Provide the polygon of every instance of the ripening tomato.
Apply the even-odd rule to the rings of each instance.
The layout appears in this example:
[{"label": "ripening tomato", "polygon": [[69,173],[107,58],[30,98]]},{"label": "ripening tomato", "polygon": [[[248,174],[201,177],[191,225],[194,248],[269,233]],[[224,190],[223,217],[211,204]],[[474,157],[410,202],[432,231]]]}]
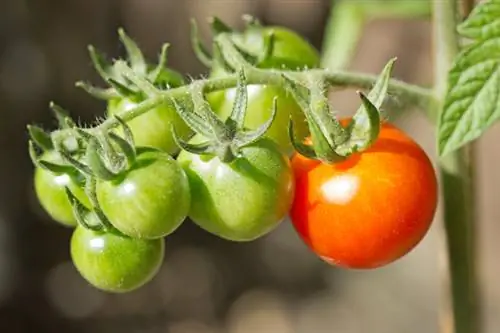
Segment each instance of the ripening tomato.
[{"label": "ripening tomato", "polygon": [[[45,169],[36,167],[34,177],[34,189],[39,202],[42,207],[53,220],[64,226],[73,227],[78,224],[74,216],[71,204],[64,188],[68,187],[71,191],[79,200],[83,204],[89,209],[90,203],[83,189],[83,179],[78,179],[68,174],[55,174]],[[41,157],[41,159],[55,163],[61,163],[63,159],[54,151],[47,151]]]},{"label": "ripening tomato", "polygon": [[[298,138],[308,135],[308,129],[304,114],[293,98],[284,88],[268,85],[247,85],[248,105],[245,120],[245,126],[253,130],[270,118],[274,97],[277,97],[278,112],[275,120],[266,135],[275,141],[285,153],[291,154],[293,149],[288,136],[288,128],[290,117],[292,117]],[[271,27],[254,28],[248,29],[243,33],[235,33],[231,36],[236,42],[256,54],[263,52],[263,43],[265,34],[273,31],[275,40],[272,54],[267,60],[259,64],[259,68],[273,68],[283,70],[299,70],[306,67],[311,68],[318,67],[320,60],[317,50],[308,42],[298,34],[283,27],[269,26]],[[229,89],[224,91],[220,91],[209,94],[207,98],[215,112],[223,119],[227,118],[231,112],[236,94],[236,89]],[[228,74],[218,66],[214,66],[211,73],[211,77],[222,77]]]},{"label": "ripening tomato", "polygon": [[435,213],[438,195],[436,175],[430,160],[422,148],[402,131],[391,124],[383,123],[379,137],[373,146],[363,152],[352,155],[345,161],[331,165],[308,159],[298,153],[292,158],[292,165],[296,179],[296,194],[290,215],[294,227],[304,242],[319,256],[327,262],[344,268],[376,268],[390,263],[406,254],[416,246],[428,231]]}]

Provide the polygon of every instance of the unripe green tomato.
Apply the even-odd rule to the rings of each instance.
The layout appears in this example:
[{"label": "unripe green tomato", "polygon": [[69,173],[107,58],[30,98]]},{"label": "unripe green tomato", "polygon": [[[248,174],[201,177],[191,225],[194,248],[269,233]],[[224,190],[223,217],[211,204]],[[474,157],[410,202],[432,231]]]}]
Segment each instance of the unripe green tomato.
[{"label": "unripe green tomato", "polygon": [[[241,149],[239,157],[230,163],[224,163],[217,157],[207,155],[202,156],[183,151],[179,154],[178,161],[184,169],[188,177],[192,195],[192,201],[189,216],[195,223],[205,230],[224,239],[235,241],[252,241],[268,233],[278,226],[288,214],[294,195],[294,180],[289,160],[271,139],[263,138],[248,146]],[[204,141],[203,137],[195,136],[190,142],[199,143]]]},{"label": "unripe green tomato", "polygon": [[71,240],[71,258],[76,268],[85,280],[95,287],[104,291],[119,293],[129,292],[139,288],[151,280],[157,273],[163,261],[165,249],[164,239],[148,240],[135,239],[110,233],[97,232],[78,226],[73,233]]},{"label": "unripe green tomato", "polygon": [[[74,178],[67,174],[55,174],[42,168],[36,166],[34,176],[34,187],[36,195],[41,206],[48,214],[51,218],[62,225],[69,227],[73,227],[78,224],[74,216],[71,204],[66,194],[65,187],[68,187],[71,191],[79,200],[82,204],[88,208],[91,206],[89,200],[86,195],[81,184],[77,183]],[[55,163],[61,163],[61,159],[55,151],[50,151],[44,153],[40,158],[44,160]]]},{"label": "unripe green tomato", "polygon": [[[133,119],[127,122],[131,129],[134,137],[135,144],[138,146],[147,146],[157,148],[162,150],[169,154],[175,154],[180,150],[173,139],[172,130],[173,125],[177,133],[181,139],[187,139],[192,135],[192,131],[179,116],[173,107],[166,105],[160,105]],[[136,107],[139,103],[125,98],[116,99],[110,100],[108,104],[108,115],[114,115],[129,109]]]},{"label": "unripe green tomato", "polygon": [[[179,150],[173,139],[172,130],[173,125],[178,136],[183,139],[188,139],[194,133],[179,116],[172,105],[162,104],[127,122],[131,129],[134,136],[136,146],[146,146],[160,149],[171,155],[177,154]],[[129,98],[120,98],[109,100],[107,110],[108,116],[117,115],[124,111],[135,107],[142,101],[136,101]],[[164,86],[168,85],[173,88],[184,84],[184,79],[180,74],[170,69],[164,69],[161,74],[157,84]],[[120,134],[121,129],[117,129]]]},{"label": "unripe green tomato", "polygon": [[[297,137],[304,137],[308,135],[308,127],[303,112],[294,99],[284,88],[266,85],[249,85],[247,89],[248,97],[248,106],[245,121],[245,126],[253,130],[270,118],[273,102],[273,98],[277,95],[278,114],[273,124],[266,135],[275,141],[285,153],[289,154],[293,153],[293,147],[289,139],[288,130],[290,115],[293,120]],[[259,64],[259,68],[273,68],[287,70],[293,70],[318,67],[320,59],[317,50],[299,35],[288,29],[281,27],[265,27],[260,29],[256,28],[250,29],[241,34],[237,33],[233,35],[234,40],[256,54],[263,51],[263,35],[271,31],[274,32],[275,40],[272,55],[265,61]],[[236,94],[235,88],[222,91],[218,91],[208,94],[207,99],[216,113],[225,120],[231,112]],[[210,77],[222,77],[228,74],[220,66],[214,65]]]},{"label": "unripe green tomato", "polygon": [[136,238],[154,239],[163,237],[171,233],[180,226],[188,214],[191,198],[188,180],[183,170],[175,160],[167,154],[162,152],[145,152],[138,155],[135,165],[122,176],[112,181],[98,180],[96,188],[96,194],[102,210],[113,226],[126,235]]}]

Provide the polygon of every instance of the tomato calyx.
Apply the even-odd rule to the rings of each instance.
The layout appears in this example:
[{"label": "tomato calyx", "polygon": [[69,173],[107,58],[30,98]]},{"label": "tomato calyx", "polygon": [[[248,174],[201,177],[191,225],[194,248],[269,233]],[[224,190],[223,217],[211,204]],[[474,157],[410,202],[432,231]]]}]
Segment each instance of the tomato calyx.
[{"label": "tomato calyx", "polygon": [[[220,67],[229,72],[233,72],[241,67],[258,67],[272,56],[274,47],[275,37],[274,32],[266,30],[257,19],[249,15],[243,15],[243,19],[245,23],[245,30],[241,32],[234,30],[217,17],[210,17],[209,22],[213,36],[213,54],[211,55],[201,41],[198,34],[198,29],[195,21],[191,20],[191,43],[195,54],[201,63],[208,67]],[[242,36],[251,32],[261,40],[257,41],[259,46],[256,50],[252,49],[242,41]],[[229,43],[229,53],[235,51],[241,56],[238,60],[236,65],[230,61],[229,62],[224,58],[227,53],[227,43]]]},{"label": "tomato calyx", "polygon": [[[97,72],[112,88],[106,89],[102,89],[81,81],[77,82],[76,86],[81,88],[91,95],[99,99],[108,100],[119,98],[126,98],[136,102],[140,102],[149,96],[148,91],[143,89],[144,87],[129,79],[123,72],[119,66],[120,60],[110,63],[102,53],[92,45],[88,45],[88,49],[90,57]],[[120,28],[118,31],[119,37],[126,50],[128,64],[135,75],[157,89],[167,89],[177,87],[183,85],[185,81],[181,74],[166,67],[169,44],[166,43],[162,45],[157,66],[152,66],[146,61],[142,52],[134,40],[125,33],[124,29]]]},{"label": "tomato calyx", "polygon": [[390,75],[395,58],[387,63],[371,91],[367,95],[358,91],[362,104],[346,127],[342,126],[336,116],[328,102],[326,83],[321,75],[309,75],[303,83],[290,76],[282,75],[285,88],[291,93],[305,114],[311,134],[309,144],[304,143],[306,138],[296,138],[294,131],[294,123],[290,120],[289,126],[289,136],[294,147],[300,154],[312,159],[316,159],[328,164],[341,162],[351,155],[368,149],[376,140],[380,132],[381,120],[381,113],[379,109],[386,97]]},{"label": "tomato calyx", "polygon": [[275,118],[277,110],[277,102],[276,97],[273,101],[273,106],[270,118],[258,128],[254,130],[248,130],[243,127],[247,105],[247,95],[245,71],[242,68],[239,72],[239,78],[236,93],[235,101],[230,116],[224,121],[218,118],[211,109],[209,104],[204,96],[204,83],[193,85],[191,92],[194,108],[193,112],[186,110],[185,106],[173,100],[176,110],[188,126],[208,140],[200,144],[191,144],[180,139],[173,128],[174,139],[180,148],[194,154],[201,155],[216,155],[223,163],[229,163],[239,157],[241,148],[248,146],[263,137],[272,124]]}]

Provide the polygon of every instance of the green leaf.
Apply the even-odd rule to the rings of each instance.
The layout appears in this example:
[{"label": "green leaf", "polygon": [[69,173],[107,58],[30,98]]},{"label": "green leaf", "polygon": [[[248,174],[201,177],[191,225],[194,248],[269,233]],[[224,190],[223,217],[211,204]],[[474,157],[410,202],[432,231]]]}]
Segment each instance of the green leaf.
[{"label": "green leaf", "polygon": [[468,19],[458,26],[458,31],[462,36],[477,40],[487,40],[491,38],[500,36],[500,0],[488,0],[477,6],[474,9],[469,16]]},{"label": "green leaf", "polygon": [[465,22],[460,26],[459,30],[464,36],[478,39],[459,53],[449,73],[448,82],[448,88],[442,111],[439,117],[438,126],[438,150],[441,157],[480,137],[490,126],[500,119],[500,0],[485,2],[479,5]]}]

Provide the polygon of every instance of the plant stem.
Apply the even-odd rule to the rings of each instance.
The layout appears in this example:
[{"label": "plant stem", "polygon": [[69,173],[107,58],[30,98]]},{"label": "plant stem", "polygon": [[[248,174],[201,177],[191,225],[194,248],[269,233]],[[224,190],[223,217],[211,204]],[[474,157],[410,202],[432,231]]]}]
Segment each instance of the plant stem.
[{"label": "plant stem", "polygon": [[[444,212],[444,230],[447,249],[447,272],[444,276],[444,299],[442,317],[443,333],[480,333],[479,292],[477,282],[475,237],[476,237],[474,220],[475,216],[473,159],[474,155],[473,146],[469,145],[440,160],[440,173],[444,198],[443,206]],[[434,0],[433,15],[434,41],[435,81],[436,107],[439,115],[446,94],[448,71],[458,51],[458,37],[455,30],[458,23],[458,4],[456,0]],[[449,298],[451,291],[451,305]],[[448,322],[451,317],[453,322]]]},{"label": "plant stem", "polygon": [[431,7],[430,0],[400,0],[396,1],[376,0],[360,0],[356,1],[348,0],[331,0],[332,3],[323,41],[322,66],[331,70],[346,69],[352,58],[366,23],[371,20],[394,18],[405,18],[428,17],[431,12]]},{"label": "plant stem", "polygon": [[[330,86],[346,88],[370,89],[377,79],[377,76],[358,73],[338,71],[327,71],[319,69],[297,72],[280,71],[270,70],[259,70],[255,69],[247,73],[247,84],[262,84],[283,85],[283,74],[302,80],[309,75],[322,76]],[[169,90],[161,91],[145,100],[135,107],[122,112],[118,116],[126,122],[147,112],[153,108],[163,103],[169,103],[172,99],[181,100],[189,96],[190,88],[196,84],[200,84],[200,80],[195,80],[191,84]],[[431,91],[427,89],[396,80],[391,80],[389,86],[389,91],[401,100],[413,105],[426,108],[433,103],[433,96]],[[236,87],[238,82],[238,74],[232,74],[222,78],[206,79],[202,80],[205,93]],[[109,130],[119,125],[118,121],[113,117],[108,119],[99,125],[88,130],[96,132]],[[74,134],[73,130],[62,129],[53,132],[52,135],[60,139]]]}]

